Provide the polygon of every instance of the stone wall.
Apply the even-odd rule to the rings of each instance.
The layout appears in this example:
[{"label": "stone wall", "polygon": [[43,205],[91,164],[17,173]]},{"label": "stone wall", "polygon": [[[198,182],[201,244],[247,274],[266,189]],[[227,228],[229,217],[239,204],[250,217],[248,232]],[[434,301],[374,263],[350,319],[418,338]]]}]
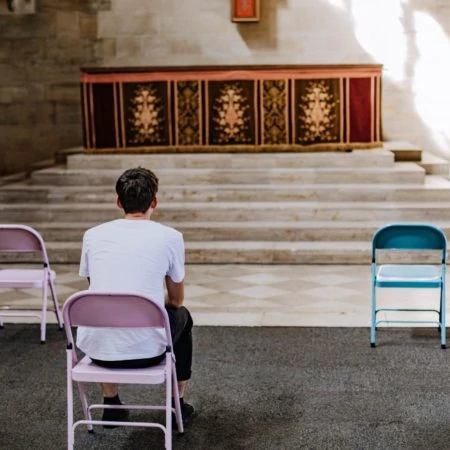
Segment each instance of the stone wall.
[{"label": "stone wall", "polygon": [[111,46],[114,42],[97,38],[97,12],[111,7],[109,0],[37,0],[37,13],[33,15],[0,15],[0,173],[10,173],[26,170],[30,164],[51,158],[56,150],[79,145],[82,141],[80,102],[79,71],[80,66],[87,64],[93,65],[100,64],[103,58],[113,54]]},{"label": "stone wall", "polygon": [[261,22],[234,24],[230,20],[230,0],[36,0],[38,13],[31,17],[0,17],[0,171],[19,170],[30,162],[47,158],[57,149],[81,144],[81,125],[78,80],[80,66],[105,65],[149,65],[375,63],[384,63],[383,84],[383,138],[393,140],[406,140],[442,156],[450,156],[450,120],[447,114],[447,106],[450,102],[450,43],[448,37],[450,30],[450,1],[440,0],[261,0]]}]

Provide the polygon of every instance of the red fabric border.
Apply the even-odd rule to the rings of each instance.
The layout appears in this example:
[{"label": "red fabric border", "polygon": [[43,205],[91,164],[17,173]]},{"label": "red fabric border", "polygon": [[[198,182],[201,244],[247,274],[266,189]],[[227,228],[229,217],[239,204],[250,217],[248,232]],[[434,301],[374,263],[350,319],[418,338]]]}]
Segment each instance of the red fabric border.
[{"label": "red fabric border", "polygon": [[371,142],[371,124],[374,119],[372,115],[371,88],[371,78],[351,78],[349,81],[349,94],[350,98],[349,107],[349,118],[348,125],[350,128],[350,142]]}]

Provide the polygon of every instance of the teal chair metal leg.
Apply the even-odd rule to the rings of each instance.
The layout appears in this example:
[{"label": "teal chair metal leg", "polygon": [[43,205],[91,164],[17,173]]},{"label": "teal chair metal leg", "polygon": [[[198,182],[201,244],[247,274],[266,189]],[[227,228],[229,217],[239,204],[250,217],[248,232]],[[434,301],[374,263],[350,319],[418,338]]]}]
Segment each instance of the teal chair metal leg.
[{"label": "teal chair metal leg", "polygon": [[376,347],[376,288],[374,283],[372,283],[372,303],[371,324],[371,330],[370,341],[371,347]]},{"label": "teal chair metal leg", "polygon": [[445,281],[441,287],[440,296],[441,303],[440,312],[440,322],[441,342],[441,348],[444,349],[446,348],[446,304],[445,285]]}]

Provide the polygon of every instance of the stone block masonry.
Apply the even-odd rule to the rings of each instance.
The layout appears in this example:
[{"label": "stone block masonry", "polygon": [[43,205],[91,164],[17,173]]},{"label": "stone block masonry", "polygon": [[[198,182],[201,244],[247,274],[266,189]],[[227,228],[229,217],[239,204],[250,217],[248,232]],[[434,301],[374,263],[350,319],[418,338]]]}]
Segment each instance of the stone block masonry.
[{"label": "stone block masonry", "polygon": [[97,38],[97,16],[99,11],[111,9],[111,2],[102,0],[89,0],[81,2],[70,0],[37,0],[36,5],[36,14],[27,16],[0,15],[0,175],[24,171],[33,163],[52,158],[56,150],[81,145],[82,138],[79,79],[80,67],[86,65],[101,65],[103,55],[111,54],[111,47],[106,40]]}]

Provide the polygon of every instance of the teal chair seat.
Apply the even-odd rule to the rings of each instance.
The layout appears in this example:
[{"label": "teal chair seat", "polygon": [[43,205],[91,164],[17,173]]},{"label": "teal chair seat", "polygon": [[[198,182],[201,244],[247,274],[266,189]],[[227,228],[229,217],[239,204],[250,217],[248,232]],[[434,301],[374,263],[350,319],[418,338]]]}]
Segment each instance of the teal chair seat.
[{"label": "teal chair seat", "polygon": [[441,284],[441,269],[442,268],[430,265],[384,265],[379,267],[376,278],[376,287],[418,288],[439,288]]},{"label": "teal chair seat", "polygon": [[[398,323],[423,324],[436,324],[440,332],[441,348],[446,349],[446,299],[445,294],[447,250],[447,241],[444,232],[439,228],[430,224],[417,224],[400,223],[386,225],[375,232],[372,241],[372,305],[370,342],[372,347],[376,347],[377,326],[381,324]],[[394,305],[390,307],[377,308],[377,292],[379,288],[434,288],[439,290],[439,301],[437,309],[415,308],[399,308]],[[396,312],[427,312],[436,313],[436,320],[395,320],[391,319],[377,320],[377,314],[382,311],[391,313]],[[379,250],[395,253],[398,255],[403,252],[402,264],[379,264]],[[424,252],[429,253],[436,254],[436,261],[435,265],[419,261]]]}]

